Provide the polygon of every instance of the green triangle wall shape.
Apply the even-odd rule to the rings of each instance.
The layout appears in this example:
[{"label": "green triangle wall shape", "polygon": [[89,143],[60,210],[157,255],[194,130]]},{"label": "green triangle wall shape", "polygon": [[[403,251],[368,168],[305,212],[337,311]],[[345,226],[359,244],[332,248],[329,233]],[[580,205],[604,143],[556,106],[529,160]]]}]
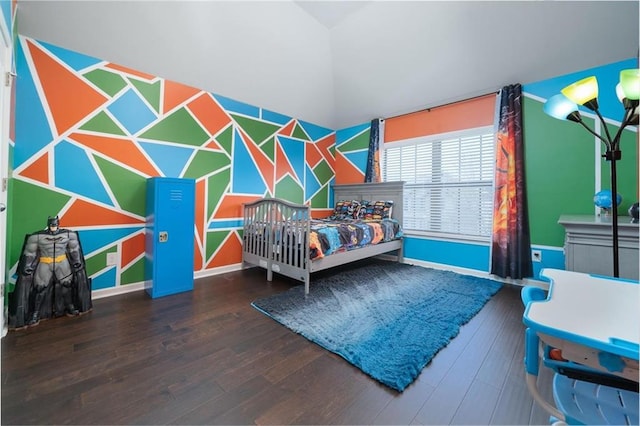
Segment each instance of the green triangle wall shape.
[{"label": "green triangle wall shape", "polygon": [[198,151],[191,161],[188,168],[184,174],[184,178],[190,178],[197,179],[221,168],[230,166],[231,162],[230,158],[225,154],[220,152],[216,152],[201,150]]},{"label": "green triangle wall shape", "polygon": [[208,194],[207,219],[210,218],[214,210],[219,203],[223,195],[228,189],[230,182],[231,170],[228,168],[208,178],[207,183]]},{"label": "green triangle wall shape", "polygon": [[275,193],[275,197],[284,199],[291,202],[301,204],[304,202],[304,194],[303,190],[297,182],[287,175],[281,181],[276,184]]},{"label": "green triangle wall shape", "polygon": [[140,136],[140,138],[164,141],[168,141],[191,146],[200,146],[204,143],[209,140],[209,136],[193,118],[185,108],[180,108],[170,115],[160,121]]},{"label": "green triangle wall shape", "polygon": [[145,217],[145,208],[146,178],[120,166],[94,155],[94,158],[105,178],[120,207],[124,210]]},{"label": "green triangle wall shape", "polygon": [[260,146],[261,149],[269,159],[273,162],[275,162],[275,136],[274,136],[270,138]]},{"label": "green triangle wall shape", "polygon": [[292,134],[292,137],[308,141],[310,140],[306,133],[304,131],[297,122],[296,125]]},{"label": "green triangle wall shape", "polygon": [[[71,197],[56,192],[51,190],[27,183],[16,179],[12,179],[12,193],[11,207],[12,211],[18,212],[29,213],[12,216],[11,223],[6,224],[12,228],[12,236],[8,250],[9,254],[9,265],[14,265],[20,258],[25,235],[36,232],[45,228],[47,224],[47,220],[48,216],[55,216],[67,203]],[[60,225],[64,227],[64,221]]]},{"label": "green triangle wall shape", "polygon": [[360,150],[364,149],[368,149],[369,145],[370,135],[370,131],[366,131],[347,142],[342,144],[338,147],[339,151],[344,153],[347,152]]},{"label": "green triangle wall shape", "polygon": [[80,129],[85,130],[116,135],[126,135],[120,127],[103,111],[101,111],[92,118],[90,120],[80,127]]},{"label": "green triangle wall shape", "polygon": [[90,276],[103,269],[107,266],[107,253],[112,253],[117,252],[117,246],[114,245],[92,256],[85,259],[85,263],[87,275]]},{"label": "green triangle wall shape", "polygon": [[256,144],[260,144],[268,138],[276,133],[280,128],[280,126],[249,118],[231,114],[233,118],[237,123],[241,129],[245,131]]},{"label": "green triangle wall shape", "polygon": [[209,259],[211,255],[215,252],[222,243],[227,236],[231,231],[214,231],[210,232],[207,232],[206,241],[206,259]]},{"label": "green triangle wall shape", "polygon": [[311,208],[328,208],[328,185],[325,185],[316,195],[312,197],[311,202]]},{"label": "green triangle wall shape", "polygon": [[215,138],[216,142],[226,151],[228,155],[232,156],[233,134],[233,125],[229,124],[228,127]]},{"label": "green triangle wall shape", "polygon": [[313,170],[316,177],[321,184],[327,183],[334,175],[333,171],[329,166],[327,162],[323,159]]},{"label": "green triangle wall shape", "polygon": [[113,96],[127,85],[126,81],[119,75],[102,69],[96,69],[84,74],[84,77],[90,81],[110,96]]},{"label": "green triangle wall shape", "polygon": [[133,283],[144,282],[144,257],[133,264],[131,266],[121,273],[120,280],[120,285],[132,284]]},{"label": "green triangle wall shape", "polygon": [[155,110],[158,114],[160,111],[160,99],[161,81],[159,80],[153,83],[149,83],[130,78],[129,80],[149,103]]}]

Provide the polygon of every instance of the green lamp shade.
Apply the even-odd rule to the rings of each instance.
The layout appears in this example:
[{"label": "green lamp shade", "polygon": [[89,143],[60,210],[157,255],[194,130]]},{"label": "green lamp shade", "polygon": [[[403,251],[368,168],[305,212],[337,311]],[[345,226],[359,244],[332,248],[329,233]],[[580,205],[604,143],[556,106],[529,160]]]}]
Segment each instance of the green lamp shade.
[{"label": "green lamp shade", "polygon": [[561,120],[565,120],[574,113],[578,111],[578,106],[564,95],[562,94],[557,94],[548,99],[545,103],[543,107],[543,111],[547,114],[553,117]]},{"label": "green lamp shade", "polygon": [[640,100],[640,69],[627,69],[620,72],[620,84],[625,97],[630,100]]},{"label": "green lamp shade", "polygon": [[561,93],[567,97],[571,101],[579,105],[583,105],[598,98],[598,84],[595,76],[591,76],[574,83],[562,89]]}]

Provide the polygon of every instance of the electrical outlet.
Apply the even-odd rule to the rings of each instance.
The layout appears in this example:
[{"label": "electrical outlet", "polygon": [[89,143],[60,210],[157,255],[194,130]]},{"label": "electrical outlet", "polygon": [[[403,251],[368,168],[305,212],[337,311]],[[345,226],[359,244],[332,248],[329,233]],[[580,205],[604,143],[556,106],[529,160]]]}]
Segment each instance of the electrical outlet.
[{"label": "electrical outlet", "polygon": [[117,253],[113,252],[109,253],[107,253],[106,260],[107,266],[116,265],[117,265],[118,257]]},{"label": "electrical outlet", "polygon": [[535,262],[541,262],[542,260],[542,254],[541,250],[533,249],[531,252],[532,261]]}]

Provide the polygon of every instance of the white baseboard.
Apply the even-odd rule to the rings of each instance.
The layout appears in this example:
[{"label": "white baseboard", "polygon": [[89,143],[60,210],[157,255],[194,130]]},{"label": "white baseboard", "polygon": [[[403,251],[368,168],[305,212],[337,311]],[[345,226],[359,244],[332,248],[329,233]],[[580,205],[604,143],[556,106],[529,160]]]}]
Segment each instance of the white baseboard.
[{"label": "white baseboard", "polygon": [[144,290],[144,282],[140,283],[136,283],[118,286],[116,287],[94,290],[93,289],[91,293],[92,299],[98,299],[137,291]]},{"label": "white baseboard", "polygon": [[241,262],[236,264],[228,265],[201,271],[194,273],[194,278],[199,279],[197,278],[201,278],[237,271],[243,269]]},{"label": "white baseboard", "polygon": [[[137,291],[144,290],[146,285],[143,281],[139,283],[135,283],[97,290],[92,290],[92,299],[97,299],[119,295]],[[214,268],[208,270],[195,272],[194,275],[194,279],[202,278],[237,271],[242,269],[242,263],[230,265]]]}]

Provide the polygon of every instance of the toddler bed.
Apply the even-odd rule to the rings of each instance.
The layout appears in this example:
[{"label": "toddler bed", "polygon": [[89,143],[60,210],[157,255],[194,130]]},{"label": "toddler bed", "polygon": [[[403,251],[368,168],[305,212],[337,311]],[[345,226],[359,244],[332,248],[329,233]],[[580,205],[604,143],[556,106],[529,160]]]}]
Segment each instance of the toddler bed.
[{"label": "toddler bed", "polygon": [[398,262],[402,261],[402,236],[403,182],[333,185],[336,206],[331,219],[311,219],[310,207],[274,198],[261,199],[244,205],[243,249],[242,266],[259,266],[267,270],[267,280],[271,282],[274,272],[305,282],[305,294],[309,294],[311,273],[381,254],[395,252]]}]

